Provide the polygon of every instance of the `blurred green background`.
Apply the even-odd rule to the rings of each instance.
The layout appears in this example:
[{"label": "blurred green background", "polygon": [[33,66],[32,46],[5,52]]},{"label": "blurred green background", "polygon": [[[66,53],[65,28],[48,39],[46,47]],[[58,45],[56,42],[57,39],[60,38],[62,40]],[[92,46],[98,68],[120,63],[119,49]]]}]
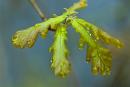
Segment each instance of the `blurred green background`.
[{"label": "blurred green background", "polygon": [[[72,28],[68,29],[69,36],[68,43],[68,47],[70,51],[70,55],[69,58],[71,62],[72,66],[72,72],[67,78],[63,79],[55,76],[51,70],[50,63],[51,53],[48,52],[48,48],[50,47],[53,40],[54,32],[49,32],[49,33],[46,39],[38,38],[38,39],[34,47],[30,49],[18,49],[13,47],[11,43],[11,38],[14,33],[18,30],[31,26],[41,21],[41,20],[32,7],[28,0],[0,0],[0,87],[130,87],[130,30],[130,0],[88,0],[88,5],[87,9],[80,10],[78,16],[85,19],[98,26],[102,27],[105,31],[121,40],[125,43],[125,47],[121,49],[118,49],[114,47],[109,47],[112,52],[113,56],[113,63],[112,72],[110,76],[103,77],[101,76],[92,76],[90,65],[85,62],[85,53],[86,55],[85,48],[83,51],[79,51],[77,45],[78,40],[79,36]],[[72,4],[78,0],[36,0],[44,12],[47,17],[52,17],[52,14],[60,15],[63,11],[64,12],[63,8],[66,8],[72,5]]]}]

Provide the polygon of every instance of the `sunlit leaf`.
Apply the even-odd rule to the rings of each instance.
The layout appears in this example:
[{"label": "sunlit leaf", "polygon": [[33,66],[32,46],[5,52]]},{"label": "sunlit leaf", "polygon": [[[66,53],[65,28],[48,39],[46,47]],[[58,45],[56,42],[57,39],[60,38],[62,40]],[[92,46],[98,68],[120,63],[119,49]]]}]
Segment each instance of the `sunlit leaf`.
[{"label": "sunlit leaf", "polygon": [[110,44],[116,46],[118,48],[119,48],[123,47],[123,43],[117,39],[111,36],[105,32],[104,32],[100,30],[99,33],[100,38],[107,44]]},{"label": "sunlit leaf", "polygon": [[30,27],[29,29],[21,30],[16,32],[13,37],[12,40],[12,42],[15,47],[22,48],[28,47],[31,48],[34,44],[37,38],[39,30],[34,28],[35,27]]},{"label": "sunlit leaf", "polygon": [[52,58],[52,65],[51,66],[55,74],[59,76],[64,77],[70,72],[70,64],[68,60],[68,50],[66,46],[67,35],[65,34],[67,34],[66,27],[65,25],[61,24],[60,23],[57,27],[57,29],[55,35],[54,41],[52,47],[51,45],[50,51],[53,53]]},{"label": "sunlit leaf", "polygon": [[86,60],[87,62],[93,64],[91,66],[93,67],[91,69],[93,74],[96,75],[100,74],[103,75],[110,75],[112,63],[112,58],[111,53],[108,49],[101,47],[97,47],[96,49],[91,47],[88,47],[87,49],[87,53]]},{"label": "sunlit leaf", "polygon": [[80,34],[83,39],[84,37],[84,41],[90,46],[94,48],[97,46],[96,42],[95,41],[92,37],[90,32],[87,30],[80,24],[76,21],[76,17],[75,19],[73,19],[72,18],[71,23],[73,27],[76,31],[76,32],[80,32],[78,33]]},{"label": "sunlit leaf", "polygon": [[92,70],[93,74],[98,75],[96,74],[106,75],[110,74],[111,68],[111,64],[112,66],[111,61],[111,54],[109,50],[100,46],[95,39],[95,37],[94,39],[91,35],[91,31],[90,33],[85,27],[82,27],[84,26],[77,21],[78,20],[72,19],[71,22],[72,26],[76,29],[76,31],[80,33],[80,34],[83,38],[85,40],[86,44],[88,44],[89,47],[87,49],[87,53],[86,60],[89,64],[90,62],[92,66]]},{"label": "sunlit leaf", "polygon": [[91,60],[90,61],[92,65],[92,73],[96,75],[98,74],[105,75],[110,75],[112,63],[112,57],[110,51],[108,49],[100,47],[96,48],[98,49],[92,49],[88,51],[92,51],[88,53],[90,53],[89,56],[90,58],[91,56]]},{"label": "sunlit leaf", "polygon": [[77,18],[76,21],[78,21],[78,23],[79,23],[85,27],[87,28],[85,29],[88,29],[92,34],[96,40],[101,40],[107,44],[113,45],[117,47],[117,48],[121,48],[123,45],[123,43],[117,39],[111,36],[107,33],[103,31],[94,25],[82,19]]}]

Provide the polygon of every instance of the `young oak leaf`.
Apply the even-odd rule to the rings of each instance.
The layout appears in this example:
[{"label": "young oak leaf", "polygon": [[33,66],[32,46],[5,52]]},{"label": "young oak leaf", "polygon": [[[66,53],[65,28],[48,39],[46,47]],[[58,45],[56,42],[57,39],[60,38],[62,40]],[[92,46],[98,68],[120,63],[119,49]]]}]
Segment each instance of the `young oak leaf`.
[{"label": "young oak leaf", "polygon": [[85,42],[89,45],[89,47],[87,51],[87,57],[86,59],[88,63],[89,61],[92,65],[92,70],[93,74],[97,74],[100,73],[102,75],[108,75],[110,72],[112,63],[111,65],[111,58],[112,60],[111,54],[109,50],[101,47],[94,39],[90,34],[91,33],[80,24],[76,21],[78,20],[72,19],[71,22],[72,26],[76,29],[76,31],[80,33],[80,35],[84,38]]},{"label": "young oak leaf", "polygon": [[85,27],[87,28],[85,29],[88,29],[92,34],[96,40],[100,40],[101,39],[104,43],[116,46],[118,48],[119,48],[123,47],[123,43],[117,39],[111,36],[97,27],[94,25],[82,19],[78,18],[75,20],[77,21],[82,25]]},{"label": "young oak leaf", "polygon": [[39,30],[37,29],[34,28],[36,27],[30,27],[30,28],[23,30],[17,31],[12,38],[12,42],[15,47],[22,48],[28,47],[31,48],[34,44],[37,38]]},{"label": "young oak leaf", "polygon": [[123,47],[123,43],[117,39],[111,36],[105,32],[100,30],[99,31],[99,36],[106,44],[110,44],[116,46],[118,48],[119,48]]},{"label": "young oak leaf", "polygon": [[72,21],[70,21],[72,25],[72,27],[77,31],[75,32],[79,32],[82,38],[84,39],[85,43],[86,43],[90,46],[94,48],[98,47],[97,46],[97,45],[96,41],[92,38],[91,33],[87,30],[80,24],[76,21],[76,18],[70,19]]},{"label": "young oak leaf", "polygon": [[90,48],[86,51],[88,51],[87,54],[88,52],[87,57],[87,61],[91,63],[92,64],[92,68],[90,69],[92,69],[92,73],[95,75],[100,74],[104,76],[105,75],[110,75],[112,63],[112,57],[111,53],[108,49],[101,47],[96,48],[98,49]]},{"label": "young oak leaf", "polygon": [[58,25],[57,26],[57,27],[54,40],[53,45],[51,46],[49,50],[53,53],[52,61],[50,62],[52,62],[51,66],[55,74],[61,77],[65,77],[70,71],[70,64],[67,58],[68,56],[68,50],[66,46],[66,42],[67,38],[66,33],[67,35],[66,26],[64,24],[60,24]]}]

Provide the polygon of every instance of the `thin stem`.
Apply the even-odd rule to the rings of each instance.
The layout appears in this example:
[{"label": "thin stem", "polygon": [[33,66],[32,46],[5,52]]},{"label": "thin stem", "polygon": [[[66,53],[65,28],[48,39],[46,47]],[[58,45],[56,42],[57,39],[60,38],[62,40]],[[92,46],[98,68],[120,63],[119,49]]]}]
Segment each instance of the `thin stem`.
[{"label": "thin stem", "polygon": [[46,18],[44,14],[41,10],[36,1],[37,0],[29,0],[35,10],[42,20],[45,20]]}]

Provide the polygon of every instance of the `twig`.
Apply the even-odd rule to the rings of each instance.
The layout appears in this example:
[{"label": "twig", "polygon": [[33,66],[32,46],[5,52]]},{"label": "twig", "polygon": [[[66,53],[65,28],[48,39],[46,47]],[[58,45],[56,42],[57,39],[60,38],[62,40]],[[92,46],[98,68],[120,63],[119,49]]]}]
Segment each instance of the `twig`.
[{"label": "twig", "polygon": [[44,14],[41,10],[36,1],[37,0],[29,0],[35,10],[42,20],[45,20],[46,18]]}]

